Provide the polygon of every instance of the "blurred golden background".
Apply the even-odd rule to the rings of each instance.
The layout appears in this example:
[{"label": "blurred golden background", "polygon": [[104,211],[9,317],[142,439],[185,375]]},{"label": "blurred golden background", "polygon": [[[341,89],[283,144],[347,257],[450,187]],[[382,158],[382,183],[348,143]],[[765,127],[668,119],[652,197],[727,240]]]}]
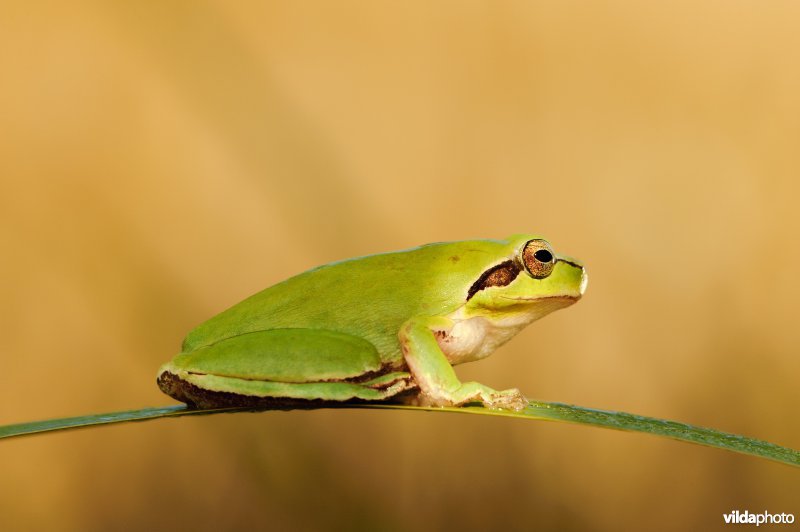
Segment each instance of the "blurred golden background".
[{"label": "blurred golden background", "polygon": [[[501,388],[520,387],[529,397],[670,418],[800,447],[798,352],[800,194],[800,6],[795,2],[436,2],[119,2],[5,2],[0,23],[0,105],[2,361],[0,424],[172,403],[154,384],[155,371],[175,353],[188,329],[252,293],[317,264],[434,241],[501,237],[530,230],[547,236],[558,251],[585,260],[591,279],[583,302],[536,323],[486,361],[458,367],[459,376]],[[577,426],[466,416],[379,411],[318,411],[210,416],[124,425],[0,442],[0,530],[266,529],[399,530],[722,528],[722,514],[735,510],[800,513],[798,472],[787,466],[663,439]]]}]

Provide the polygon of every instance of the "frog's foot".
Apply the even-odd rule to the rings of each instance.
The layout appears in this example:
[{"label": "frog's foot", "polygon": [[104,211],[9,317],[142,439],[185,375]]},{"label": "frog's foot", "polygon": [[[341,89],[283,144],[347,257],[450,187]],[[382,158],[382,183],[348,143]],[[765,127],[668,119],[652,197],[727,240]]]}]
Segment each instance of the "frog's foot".
[{"label": "frog's foot", "polygon": [[459,406],[474,402],[482,403],[486,408],[519,411],[527,406],[528,402],[518,389],[511,389],[498,391],[476,382],[468,382],[463,384],[453,392],[444,392],[440,390],[434,395],[422,391],[412,399],[412,403],[419,406]]},{"label": "frog's foot", "polygon": [[485,406],[492,409],[499,409],[517,411],[524,409],[528,405],[528,401],[518,389],[517,388],[494,392],[489,399],[484,401]]}]

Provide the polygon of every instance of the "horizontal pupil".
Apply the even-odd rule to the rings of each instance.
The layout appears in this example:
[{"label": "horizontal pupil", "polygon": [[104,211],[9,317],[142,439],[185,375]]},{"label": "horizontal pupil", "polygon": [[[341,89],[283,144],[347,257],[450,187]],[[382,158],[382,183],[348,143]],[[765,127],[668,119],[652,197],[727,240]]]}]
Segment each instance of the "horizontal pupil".
[{"label": "horizontal pupil", "polygon": [[542,249],[535,251],[534,256],[538,261],[546,263],[550,262],[553,258],[552,254],[547,250]]}]

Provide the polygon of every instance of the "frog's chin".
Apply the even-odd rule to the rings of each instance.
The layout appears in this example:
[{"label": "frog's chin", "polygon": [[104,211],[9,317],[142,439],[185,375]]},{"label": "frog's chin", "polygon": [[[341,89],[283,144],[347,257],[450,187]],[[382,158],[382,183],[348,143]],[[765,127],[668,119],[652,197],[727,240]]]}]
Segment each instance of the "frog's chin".
[{"label": "frog's chin", "polygon": [[505,297],[506,301],[512,302],[510,312],[501,314],[518,315],[517,320],[523,321],[529,323],[537,320],[555,311],[569,306],[577,302],[581,296],[577,294],[571,295],[557,295],[544,297],[528,298],[521,297],[517,298],[511,297]]},{"label": "frog's chin", "polygon": [[564,295],[532,298],[503,296],[505,305],[480,314],[465,314],[463,309],[447,317],[454,321],[454,326],[449,330],[441,332],[437,339],[440,347],[452,365],[484,358],[509,340],[526,326],[552,312],[575,303],[581,297]]},{"label": "frog's chin", "polygon": [[544,297],[517,297],[503,296],[495,300],[495,305],[488,305],[478,310],[467,310],[463,307],[448,317],[455,320],[466,320],[470,318],[482,318],[497,328],[517,331],[523,327],[557,310],[570,306],[580,299],[580,295],[556,295]]}]

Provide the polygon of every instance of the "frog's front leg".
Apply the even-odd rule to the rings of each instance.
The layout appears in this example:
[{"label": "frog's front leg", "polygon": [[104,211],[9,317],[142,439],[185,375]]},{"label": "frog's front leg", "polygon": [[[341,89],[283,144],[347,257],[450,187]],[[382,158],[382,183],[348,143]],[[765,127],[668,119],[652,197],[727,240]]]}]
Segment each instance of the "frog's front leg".
[{"label": "frog's front leg", "polygon": [[422,404],[441,406],[461,405],[470,402],[482,402],[486,407],[519,410],[527,406],[527,401],[517,389],[498,391],[477,382],[460,382],[450,362],[437,341],[437,335],[444,337],[454,328],[454,321],[443,317],[416,317],[407,321],[402,327],[398,335],[405,360],[413,377],[420,389],[419,399]]}]

